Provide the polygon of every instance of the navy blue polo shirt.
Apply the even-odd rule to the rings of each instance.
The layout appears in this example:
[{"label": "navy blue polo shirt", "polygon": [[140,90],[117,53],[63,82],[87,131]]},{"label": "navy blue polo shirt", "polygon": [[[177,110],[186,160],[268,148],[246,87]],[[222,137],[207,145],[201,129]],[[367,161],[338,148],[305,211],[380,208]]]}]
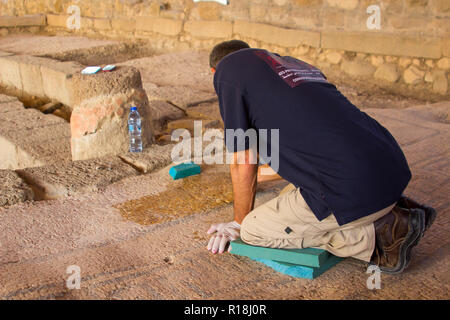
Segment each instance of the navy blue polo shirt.
[{"label": "navy blue polo shirt", "polygon": [[[226,129],[258,130],[265,129],[270,133],[266,141],[268,150],[275,150],[279,152],[279,175],[300,189],[301,194],[319,221],[333,213],[340,226],[383,209],[397,201],[411,179],[411,173],[403,152],[391,134],[375,120],[357,108],[338,91],[317,68],[291,57],[282,57],[264,50],[251,48],[240,50],[226,56],[218,64],[214,78],[214,86],[219,99],[220,111]],[[279,129],[279,148],[271,147],[270,129]],[[248,143],[239,149],[238,145],[230,146],[230,141],[226,141],[228,150],[234,152],[248,148]]]}]

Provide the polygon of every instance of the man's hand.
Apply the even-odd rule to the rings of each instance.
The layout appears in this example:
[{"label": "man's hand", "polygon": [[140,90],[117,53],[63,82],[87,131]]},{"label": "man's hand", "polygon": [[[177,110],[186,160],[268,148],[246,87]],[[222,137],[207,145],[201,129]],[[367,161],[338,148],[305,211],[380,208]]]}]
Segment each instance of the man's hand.
[{"label": "man's hand", "polygon": [[212,235],[208,244],[207,249],[214,253],[223,253],[227,244],[231,241],[236,239],[239,237],[241,228],[240,224],[235,221],[231,221],[233,222],[215,224],[211,225],[207,233]]}]

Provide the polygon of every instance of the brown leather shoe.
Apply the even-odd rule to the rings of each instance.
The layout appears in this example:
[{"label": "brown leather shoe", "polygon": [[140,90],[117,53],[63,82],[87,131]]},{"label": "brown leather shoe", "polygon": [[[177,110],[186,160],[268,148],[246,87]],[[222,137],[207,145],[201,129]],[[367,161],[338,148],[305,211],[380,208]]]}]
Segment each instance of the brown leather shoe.
[{"label": "brown leather shoe", "polygon": [[377,265],[381,271],[390,274],[397,274],[402,272],[408,266],[410,259],[410,254],[411,250],[418,242],[422,234],[425,227],[425,218],[423,210],[419,209],[413,209],[407,210],[396,205],[391,212],[374,222],[376,237],[376,243],[374,252],[372,256],[370,264]]},{"label": "brown leather shoe", "polygon": [[400,199],[397,203],[398,206],[407,209],[414,209],[418,208],[423,210],[425,214],[425,231],[428,230],[434,221],[437,215],[437,213],[435,209],[426,205],[422,204],[421,204],[406,196],[402,195]]}]

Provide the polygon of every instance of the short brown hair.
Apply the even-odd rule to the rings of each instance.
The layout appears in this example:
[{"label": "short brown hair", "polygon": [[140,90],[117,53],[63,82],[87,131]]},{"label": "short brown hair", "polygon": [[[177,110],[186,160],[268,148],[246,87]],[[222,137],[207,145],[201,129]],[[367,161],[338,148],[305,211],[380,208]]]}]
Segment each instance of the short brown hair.
[{"label": "short brown hair", "polygon": [[215,69],[216,68],[218,63],[227,55],[233,52],[250,47],[246,42],[238,40],[230,40],[232,41],[228,41],[222,42],[216,45],[212,50],[210,54],[210,66]]}]

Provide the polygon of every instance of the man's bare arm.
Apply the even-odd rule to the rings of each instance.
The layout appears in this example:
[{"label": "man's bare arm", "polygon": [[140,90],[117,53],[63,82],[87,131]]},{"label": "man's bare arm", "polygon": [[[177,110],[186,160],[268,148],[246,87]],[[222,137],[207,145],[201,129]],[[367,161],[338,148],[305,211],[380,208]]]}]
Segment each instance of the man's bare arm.
[{"label": "man's bare arm", "polygon": [[[233,187],[234,199],[234,219],[237,223],[241,224],[246,215],[253,209],[257,183],[257,173],[258,169],[257,160],[250,150],[243,151],[237,152],[234,155],[234,164],[230,164],[230,169]],[[238,157],[244,157],[245,161],[237,161],[242,159]]]}]

